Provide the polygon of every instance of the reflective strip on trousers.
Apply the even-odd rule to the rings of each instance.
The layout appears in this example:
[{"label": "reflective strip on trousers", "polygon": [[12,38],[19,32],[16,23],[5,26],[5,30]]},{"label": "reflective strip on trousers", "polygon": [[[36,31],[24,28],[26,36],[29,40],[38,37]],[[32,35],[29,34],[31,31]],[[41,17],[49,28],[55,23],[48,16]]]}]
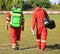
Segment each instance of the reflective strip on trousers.
[{"label": "reflective strip on trousers", "polygon": [[9,20],[11,19],[7,17],[6,19]]},{"label": "reflective strip on trousers", "polygon": [[15,41],[18,42],[19,44],[19,41]]},{"label": "reflective strip on trousers", "polygon": [[16,44],[12,44],[12,48],[16,48]]},{"label": "reflective strip on trousers", "polygon": [[41,40],[41,42],[46,42],[46,40]]},{"label": "reflective strip on trousers", "polygon": [[38,40],[36,38],[36,41],[41,41],[40,39]]}]

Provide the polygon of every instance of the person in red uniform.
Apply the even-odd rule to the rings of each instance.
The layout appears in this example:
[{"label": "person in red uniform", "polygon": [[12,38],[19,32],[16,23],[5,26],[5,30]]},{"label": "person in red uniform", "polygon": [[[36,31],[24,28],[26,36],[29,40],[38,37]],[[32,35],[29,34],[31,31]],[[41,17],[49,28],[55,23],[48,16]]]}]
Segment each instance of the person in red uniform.
[{"label": "person in red uniform", "polygon": [[[18,51],[19,47],[19,43],[21,34],[21,30],[24,31],[24,21],[23,14],[22,12],[21,23],[21,27],[17,28],[15,28],[11,26],[10,27],[10,34],[12,46],[12,49],[16,50],[17,49]],[[6,23],[6,27],[8,30],[8,24],[10,23],[11,13],[9,12],[7,14]],[[15,4],[13,8],[16,8],[17,6]]]},{"label": "person in red uniform", "polygon": [[33,34],[34,36],[34,29],[36,25],[36,43],[37,47],[43,51],[45,50],[46,45],[47,33],[47,29],[44,25],[43,22],[44,18],[47,18],[48,20],[49,17],[46,11],[43,9],[37,4],[35,4],[35,9],[32,16],[32,22],[31,31]]}]

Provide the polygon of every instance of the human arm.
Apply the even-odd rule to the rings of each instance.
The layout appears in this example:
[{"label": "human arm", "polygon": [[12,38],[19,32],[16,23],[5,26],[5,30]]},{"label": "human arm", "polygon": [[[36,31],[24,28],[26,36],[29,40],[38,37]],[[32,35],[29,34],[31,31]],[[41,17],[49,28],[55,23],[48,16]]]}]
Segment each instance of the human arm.
[{"label": "human arm", "polygon": [[34,30],[36,22],[36,16],[35,11],[32,16],[32,22],[31,31],[33,35],[35,35]]},{"label": "human arm", "polygon": [[7,15],[5,23],[6,23],[6,28],[8,31],[8,23],[9,25],[11,15],[9,11],[7,14]]},{"label": "human arm", "polygon": [[22,12],[21,23],[21,28],[23,32],[24,30],[24,24],[25,20]]}]

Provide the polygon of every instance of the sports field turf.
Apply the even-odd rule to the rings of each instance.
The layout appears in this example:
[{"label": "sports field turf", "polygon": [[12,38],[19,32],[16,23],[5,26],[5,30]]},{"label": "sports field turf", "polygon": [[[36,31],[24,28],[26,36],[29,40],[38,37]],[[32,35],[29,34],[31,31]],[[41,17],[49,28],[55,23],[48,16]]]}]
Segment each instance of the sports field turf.
[{"label": "sports field turf", "polygon": [[52,18],[55,22],[56,24],[56,28],[52,29],[53,30],[48,29],[47,42],[46,49],[43,53],[41,50],[38,50],[35,44],[36,44],[35,41],[35,40],[32,34],[30,29],[31,27],[31,17],[32,19],[31,15],[24,15],[25,21],[25,30],[26,31],[22,32],[21,37],[20,46],[20,50],[16,51],[13,51],[11,48],[10,37],[9,30],[6,30],[5,21],[6,15],[2,14],[4,15],[0,15],[0,54],[60,54],[60,15],[49,15],[51,19]]}]

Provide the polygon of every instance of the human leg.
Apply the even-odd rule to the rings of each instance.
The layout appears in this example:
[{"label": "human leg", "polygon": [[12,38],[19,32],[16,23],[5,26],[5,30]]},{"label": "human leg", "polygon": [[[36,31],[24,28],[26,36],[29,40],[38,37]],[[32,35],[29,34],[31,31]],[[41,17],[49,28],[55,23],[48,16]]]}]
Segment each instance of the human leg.
[{"label": "human leg", "polygon": [[41,29],[37,29],[36,32],[36,44],[39,49],[41,48]]},{"label": "human leg", "polygon": [[16,36],[17,34],[16,42],[16,46],[18,50],[19,48],[19,44],[21,36],[21,28],[17,28],[16,34],[17,32]]},{"label": "human leg", "polygon": [[14,48],[15,50],[16,46],[16,37],[15,28],[11,27],[10,28],[10,34],[11,40],[12,48]]},{"label": "human leg", "polygon": [[43,28],[41,34],[41,50],[44,51],[46,46],[46,42],[47,36],[47,28]]}]

